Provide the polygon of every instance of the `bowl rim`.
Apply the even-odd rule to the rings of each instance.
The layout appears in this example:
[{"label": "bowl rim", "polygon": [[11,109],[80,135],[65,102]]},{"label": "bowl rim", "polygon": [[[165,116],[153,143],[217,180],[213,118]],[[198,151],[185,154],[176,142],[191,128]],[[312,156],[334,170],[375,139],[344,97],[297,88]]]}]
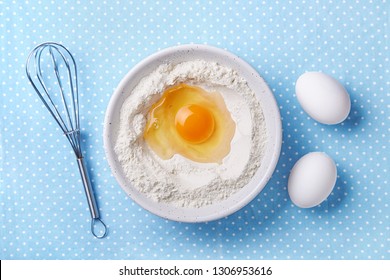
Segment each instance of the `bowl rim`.
[{"label": "bowl rim", "polygon": [[[128,71],[126,75],[123,77],[110,98],[106,111],[104,120],[103,137],[105,155],[112,173],[122,189],[135,202],[143,208],[153,214],[166,219],[181,222],[206,222],[216,220],[231,215],[251,202],[265,187],[273,174],[279,159],[282,145],[282,123],[279,108],[272,92],[265,81],[251,65],[236,55],[226,50],[214,46],[199,44],[186,44],[166,48],[158,51],[144,58]],[[272,121],[273,137],[268,137],[268,141],[272,141],[272,147],[267,166],[261,176],[257,174],[259,170],[257,170],[255,175],[251,179],[251,183],[255,178],[259,180],[256,184],[252,183],[255,187],[244,195],[239,201],[232,200],[233,204],[228,206],[224,205],[218,211],[214,211],[213,207],[205,207],[206,211],[201,211],[197,208],[187,208],[183,209],[167,205],[157,205],[158,203],[146,198],[128,182],[121,170],[121,166],[113,148],[116,142],[112,143],[112,133],[114,117],[120,115],[120,110],[117,110],[119,103],[122,107],[123,102],[132,92],[124,92],[127,85],[132,82],[136,85],[140,79],[154,70],[154,68],[149,67],[154,64],[162,64],[166,58],[180,54],[184,57],[188,54],[195,54],[198,52],[209,53],[234,64],[239,65],[241,69],[238,74],[245,73],[251,77],[264,88],[261,94],[252,88],[258,98],[262,97],[266,101],[269,112],[273,112],[274,116],[266,115],[263,111],[266,121]],[[186,209],[191,209],[198,213],[198,215],[193,215]],[[174,212],[182,209],[185,213],[179,214]],[[208,213],[206,208],[211,209]],[[267,142],[267,153],[269,147]],[[248,183],[243,189],[249,185]]]}]

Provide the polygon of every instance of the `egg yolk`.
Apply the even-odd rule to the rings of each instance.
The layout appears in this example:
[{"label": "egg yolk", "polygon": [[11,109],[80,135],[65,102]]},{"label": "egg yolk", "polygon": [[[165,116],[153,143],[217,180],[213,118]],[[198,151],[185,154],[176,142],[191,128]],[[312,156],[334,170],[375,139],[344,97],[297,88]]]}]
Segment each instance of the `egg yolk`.
[{"label": "egg yolk", "polygon": [[200,87],[186,84],[179,84],[165,90],[159,100],[153,104],[148,112],[147,122],[145,128],[143,136],[147,144],[155,154],[165,161],[171,158],[177,153],[184,157],[193,161],[203,163],[222,163],[223,158],[230,153],[231,141],[235,133],[236,126],[227,107],[221,94],[217,92],[209,92]]},{"label": "egg yolk", "polygon": [[210,138],[214,131],[214,120],[213,116],[210,111],[203,107],[193,104],[192,104],[181,107],[176,114],[175,119],[175,125],[177,130],[181,137],[190,142],[195,143],[201,143],[205,141]]}]

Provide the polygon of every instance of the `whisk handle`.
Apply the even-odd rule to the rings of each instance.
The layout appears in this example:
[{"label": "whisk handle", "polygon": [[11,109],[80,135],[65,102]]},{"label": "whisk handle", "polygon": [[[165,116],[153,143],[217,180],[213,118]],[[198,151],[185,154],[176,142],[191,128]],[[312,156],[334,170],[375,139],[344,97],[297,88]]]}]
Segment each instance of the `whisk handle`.
[{"label": "whisk handle", "polygon": [[77,158],[77,161],[85,191],[92,219],[99,218],[100,216],[97,205],[96,201],[92,187],[88,173],[86,169],[86,167],[85,162],[83,157],[79,158]]},{"label": "whisk handle", "polygon": [[[97,204],[96,200],[90,179],[87,171],[85,162],[83,157],[78,157],[77,160],[78,165],[84,188],[87,199],[92,220],[91,225],[91,230],[94,236],[98,238],[102,238],[106,236],[107,230],[107,228],[103,221],[100,218],[99,210]],[[97,222],[101,222],[100,223],[103,227],[103,233],[99,235],[95,233],[95,227],[97,224]]]}]

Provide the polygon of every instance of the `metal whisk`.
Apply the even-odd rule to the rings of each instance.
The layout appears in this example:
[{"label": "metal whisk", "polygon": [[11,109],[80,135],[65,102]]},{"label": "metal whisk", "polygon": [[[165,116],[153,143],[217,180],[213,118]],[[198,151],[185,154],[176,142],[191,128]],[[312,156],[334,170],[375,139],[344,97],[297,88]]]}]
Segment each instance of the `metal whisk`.
[{"label": "metal whisk", "polygon": [[[75,153],[90,211],[91,217],[91,230],[93,235],[97,238],[104,238],[107,234],[107,228],[105,224],[101,219],[91,183],[87,171],[81,148],[80,133],[79,107],[77,69],[75,61],[72,55],[65,47],[60,44],[51,42],[47,42],[39,45],[33,49],[28,58],[26,64],[26,73],[28,78],[36,92],[59,126],[69,141]],[[96,233],[98,227],[100,228],[99,233]]]}]

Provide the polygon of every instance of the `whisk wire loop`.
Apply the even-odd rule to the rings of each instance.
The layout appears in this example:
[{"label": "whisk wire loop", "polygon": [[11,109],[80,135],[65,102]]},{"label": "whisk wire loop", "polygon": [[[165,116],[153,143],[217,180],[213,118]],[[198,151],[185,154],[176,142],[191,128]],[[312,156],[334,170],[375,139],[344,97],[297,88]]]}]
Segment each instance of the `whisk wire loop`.
[{"label": "whisk wire loop", "polygon": [[[32,53],[35,51],[35,62],[34,66],[35,73],[38,81],[45,94],[44,96],[41,91],[36,84],[33,79],[30,71],[27,71],[27,75],[38,95],[44,103],[44,104],[53,116],[57,121],[60,127],[63,131],[65,133],[68,129],[61,115],[53,101],[49,93],[49,90],[44,80],[44,74],[42,68],[41,60],[42,60],[41,56],[43,51],[46,47],[45,45],[41,45],[35,48]],[[30,62],[31,55],[28,60],[28,65]],[[47,99],[50,103],[46,102]]]},{"label": "whisk wire loop", "polygon": [[[50,57],[51,57],[56,78],[57,78],[57,82],[59,86],[59,91],[60,89],[64,110],[68,116],[67,120],[69,127],[67,128],[73,131],[74,129],[73,124],[70,120],[70,115],[67,102],[65,95],[64,88],[62,84],[61,79],[58,68],[58,62],[56,58],[53,53],[53,48],[49,48]],[[72,78],[70,76],[70,72],[68,71],[68,76],[70,84],[70,86],[73,102],[73,108],[75,108],[75,114],[78,110],[77,111],[78,104],[74,104],[74,94],[72,82]],[[62,53],[59,53],[63,59],[63,61],[66,66],[69,71],[70,69],[69,64],[65,57],[64,57]],[[75,125],[76,125],[77,128],[77,122]],[[58,52],[58,50],[56,47],[55,50],[56,48]]]},{"label": "whisk wire loop", "polygon": [[[73,104],[74,112],[75,128],[73,128],[73,124],[71,122],[72,129],[79,129],[79,109],[78,88],[78,84],[77,67],[74,59],[72,55],[65,49],[65,50],[69,55],[69,57],[72,61],[73,68],[72,70],[68,60],[59,50],[56,46],[55,48],[61,56],[68,70],[68,79],[70,83],[71,93],[72,97],[70,100]],[[50,49],[51,56],[53,60],[55,72],[56,74],[57,80],[60,86],[64,103],[66,104],[66,99],[64,99],[64,93],[58,68],[58,64],[56,58],[53,54],[53,48]],[[68,116],[69,114],[68,108],[66,105],[65,107],[67,110]],[[74,78],[72,78],[72,73]]]},{"label": "whisk wire loop", "polygon": [[[68,139],[73,149],[77,156],[82,156],[80,144],[80,134],[67,135],[69,131],[80,131],[79,110],[79,106],[77,68],[74,58],[68,50],[60,44],[54,43],[45,43],[36,47],[31,53],[27,61],[26,70],[27,75],[36,92],[59,126]],[[58,93],[56,92],[60,97],[62,106],[58,106],[53,99],[49,86],[48,76],[42,66],[53,67],[56,82],[51,82],[50,85],[58,85]],[[67,74],[66,80],[69,85],[69,91],[67,95],[65,89],[60,72],[59,65],[65,66]],[[44,60],[43,54],[47,49],[51,64],[43,64]],[[30,67],[30,63],[34,63],[34,67]],[[35,60],[30,62],[33,55]]]}]

